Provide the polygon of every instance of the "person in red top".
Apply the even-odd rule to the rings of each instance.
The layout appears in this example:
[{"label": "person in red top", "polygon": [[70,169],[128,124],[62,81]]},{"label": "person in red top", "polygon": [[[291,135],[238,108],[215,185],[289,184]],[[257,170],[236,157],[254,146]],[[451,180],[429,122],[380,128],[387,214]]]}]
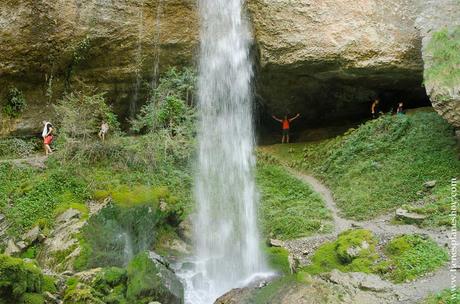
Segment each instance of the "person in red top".
[{"label": "person in red top", "polygon": [[280,119],[273,115],[272,114],[272,118],[278,121],[282,124],[282,143],[289,143],[289,137],[290,123],[301,116],[299,112],[297,115],[291,118],[288,118],[288,116],[286,114],[283,119]]}]

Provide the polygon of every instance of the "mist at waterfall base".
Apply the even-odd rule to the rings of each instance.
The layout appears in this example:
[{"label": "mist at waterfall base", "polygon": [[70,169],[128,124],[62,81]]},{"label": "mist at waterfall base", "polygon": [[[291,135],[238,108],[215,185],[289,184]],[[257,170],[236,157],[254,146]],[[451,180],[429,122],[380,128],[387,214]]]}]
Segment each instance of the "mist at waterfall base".
[{"label": "mist at waterfall base", "polygon": [[195,256],[190,269],[181,269],[177,272],[185,282],[185,302],[192,304],[208,304],[231,289],[244,286],[251,282],[271,275],[260,247],[260,240],[257,224],[257,194],[253,172],[255,164],[251,85],[252,67],[249,57],[249,52],[252,36],[243,8],[243,0],[199,0],[199,8],[201,19],[201,42],[198,85],[199,108],[198,157],[195,185],[195,197],[197,205],[197,213],[194,223]]}]

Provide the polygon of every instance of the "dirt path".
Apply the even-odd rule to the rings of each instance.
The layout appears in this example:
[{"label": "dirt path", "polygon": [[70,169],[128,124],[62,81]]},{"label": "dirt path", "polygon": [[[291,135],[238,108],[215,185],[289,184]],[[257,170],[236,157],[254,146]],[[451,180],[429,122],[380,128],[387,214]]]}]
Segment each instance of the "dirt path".
[{"label": "dirt path", "polygon": [[0,160],[0,164],[5,163],[10,163],[18,165],[25,164],[38,168],[46,168],[46,164],[45,163],[47,159],[47,156],[38,155],[30,157],[18,159],[12,159]]},{"label": "dirt path", "polygon": [[[372,231],[377,237],[388,239],[401,234],[420,234],[427,235],[437,242],[440,246],[449,248],[450,244],[448,230],[432,229],[427,229],[421,228],[411,225],[392,225],[391,220],[393,217],[393,213],[379,217],[373,220],[363,221],[353,221],[342,217],[331,192],[321,181],[310,175],[295,170],[289,167],[285,166],[286,170],[295,177],[311,186],[313,190],[319,193],[322,197],[327,207],[331,211],[335,228],[333,233],[328,235],[316,236],[298,239],[285,242],[286,248],[303,263],[308,263],[309,259],[317,248],[326,241],[335,239],[338,233],[353,227],[360,227]],[[450,287],[451,274],[447,265],[433,273],[419,279],[413,282],[401,284],[392,284],[394,293],[399,297],[398,303],[415,303],[420,300],[431,294]]]}]

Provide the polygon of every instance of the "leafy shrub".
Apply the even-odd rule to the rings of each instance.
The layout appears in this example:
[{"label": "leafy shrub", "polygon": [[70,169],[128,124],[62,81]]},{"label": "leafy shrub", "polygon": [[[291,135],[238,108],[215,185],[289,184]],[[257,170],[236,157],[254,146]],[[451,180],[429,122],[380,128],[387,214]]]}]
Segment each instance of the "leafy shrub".
[{"label": "leafy shrub", "polygon": [[44,278],[41,270],[34,264],[25,262],[21,259],[15,258],[0,254],[0,299],[6,299],[13,303],[17,301],[34,304],[43,302],[24,302],[30,298],[36,298],[38,297],[31,294],[39,294],[42,292],[44,283]]},{"label": "leafy shrub", "polygon": [[37,142],[33,140],[26,140],[18,138],[12,138],[10,139],[4,139],[0,140],[0,158],[25,158],[31,156],[38,148]]},{"label": "leafy shrub", "polygon": [[22,92],[18,89],[14,87],[12,87],[9,91],[7,97],[5,105],[3,106],[3,110],[4,114],[12,118],[16,118],[20,116],[20,115],[24,110],[26,106],[27,105],[26,100]]},{"label": "leafy shrub", "polygon": [[[150,98],[142,108],[136,119],[132,121],[132,130],[136,132],[151,132],[163,128],[168,128],[173,132],[184,131],[192,125],[194,119],[193,102],[194,91],[196,80],[195,72],[189,68],[179,71],[175,68],[171,68],[160,78],[158,86],[152,90]],[[184,127],[179,130],[180,125]]]},{"label": "leafy shrub", "polygon": [[89,89],[89,93],[77,92],[68,94],[56,105],[54,105],[57,115],[59,123],[57,124],[61,135],[67,139],[80,140],[84,140],[93,137],[98,133],[102,120],[108,123],[112,133],[119,131],[119,123],[116,116],[112,111],[111,107],[107,104],[104,97],[105,93],[96,93],[93,89]]}]

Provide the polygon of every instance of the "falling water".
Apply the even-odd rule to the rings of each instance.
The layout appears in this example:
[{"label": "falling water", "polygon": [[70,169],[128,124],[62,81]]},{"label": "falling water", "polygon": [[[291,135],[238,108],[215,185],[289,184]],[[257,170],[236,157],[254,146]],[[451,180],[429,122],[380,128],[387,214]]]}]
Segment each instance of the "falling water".
[{"label": "falling water", "polygon": [[261,251],[256,214],[257,196],[253,172],[255,162],[254,155],[254,140],[252,118],[251,78],[253,73],[249,55],[249,49],[252,37],[247,20],[242,10],[243,0],[199,0],[199,8],[201,16],[201,46],[199,64],[199,110],[200,116],[199,133],[198,172],[196,178],[196,197],[198,212],[195,224],[196,268],[193,273],[182,275],[186,282],[186,303],[201,304],[213,303],[215,299],[233,288],[242,286],[259,277],[268,275],[264,257]]},{"label": "falling water", "polygon": [[155,31],[154,42],[155,47],[154,58],[153,73],[152,84],[152,88],[156,88],[159,74],[160,54],[161,22],[161,17],[163,5],[163,0],[157,0],[156,15]]},{"label": "falling water", "polygon": [[138,9],[138,21],[139,19],[138,31],[137,48],[135,57],[136,63],[136,68],[135,72],[136,78],[135,85],[135,89],[133,98],[131,98],[129,109],[129,118],[134,119],[137,112],[137,106],[139,102],[139,92],[141,84],[142,78],[142,73],[141,75],[143,60],[142,38],[144,33],[144,16],[143,12],[144,8],[144,1],[141,1],[140,5]]}]

